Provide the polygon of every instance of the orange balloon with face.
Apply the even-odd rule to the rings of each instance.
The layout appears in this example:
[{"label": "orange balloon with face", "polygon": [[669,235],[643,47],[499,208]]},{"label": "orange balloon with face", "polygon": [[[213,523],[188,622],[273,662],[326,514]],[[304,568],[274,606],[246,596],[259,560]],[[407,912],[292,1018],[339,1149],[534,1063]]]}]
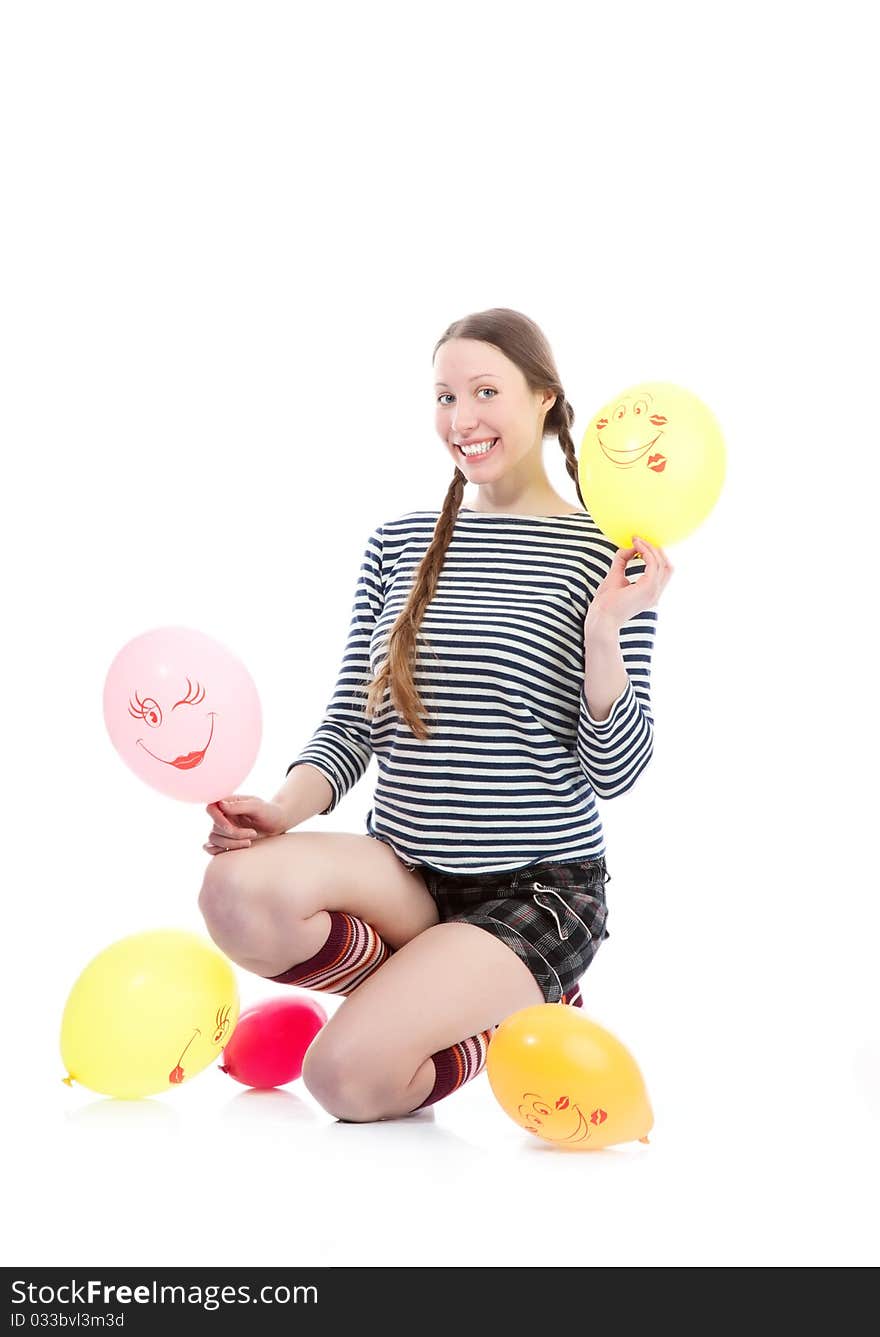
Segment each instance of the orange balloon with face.
[{"label": "orange balloon with face", "polygon": [[486,1068],[492,1092],[503,1109],[518,1125],[539,1138],[564,1149],[592,1150],[631,1140],[645,1141],[653,1123],[653,1114],[641,1072],[629,1050],[616,1037],[572,1006],[548,1003],[531,1006],[514,1013],[501,1024],[489,1043]]}]

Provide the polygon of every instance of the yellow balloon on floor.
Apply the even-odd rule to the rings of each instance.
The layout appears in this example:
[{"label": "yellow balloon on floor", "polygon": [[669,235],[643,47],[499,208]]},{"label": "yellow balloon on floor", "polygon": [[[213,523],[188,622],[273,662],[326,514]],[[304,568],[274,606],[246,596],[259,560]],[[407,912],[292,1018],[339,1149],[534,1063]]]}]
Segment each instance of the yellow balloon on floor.
[{"label": "yellow balloon on floor", "polygon": [[237,1024],[239,1008],[238,988],[230,961],[210,943],[192,932],[156,929],[123,938],[100,952],[83,970],[71,990],[63,1013],[60,1046],[68,1077],[98,1093],[131,1100],[175,1088],[204,1069],[220,1053]]},{"label": "yellow balloon on floor", "polygon": [[503,1021],[489,1043],[486,1068],[492,1092],[503,1109],[521,1128],[563,1149],[590,1150],[632,1140],[646,1141],[654,1120],[641,1072],[629,1050],[611,1033],[585,1016],[580,1008],[548,1003],[523,1008]]},{"label": "yellow balloon on floor", "polygon": [[644,382],[622,391],[597,411],[583,435],[578,461],[579,484],[586,507],[598,526],[618,547],[631,547],[633,534],[661,547],[679,541],[694,531],[708,515],[720,495],[726,468],[726,450],[719,424],[710,409],[693,392],[667,382]]}]

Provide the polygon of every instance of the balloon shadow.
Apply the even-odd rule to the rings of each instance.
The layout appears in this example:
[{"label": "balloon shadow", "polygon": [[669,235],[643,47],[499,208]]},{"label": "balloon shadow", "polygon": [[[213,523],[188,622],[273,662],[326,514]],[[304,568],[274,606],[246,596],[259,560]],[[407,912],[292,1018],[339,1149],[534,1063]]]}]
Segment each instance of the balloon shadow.
[{"label": "balloon shadow", "polygon": [[635,1154],[639,1154],[633,1141],[627,1144],[616,1144],[598,1148],[585,1146],[568,1146],[545,1139],[525,1134],[523,1149],[528,1155],[548,1155],[567,1158],[596,1159],[630,1158]]},{"label": "balloon shadow", "polygon": [[151,1129],[175,1129],[181,1125],[180,1114],[161,1101],[149,1099],[125,1100],[109,1097],[104,1097],[81,1107],[75,1111],[65,1113],[64,1118],[68,1125],[116,1131]]},{"label": "balloon shadow", "polygon": [[220,1114],[222,1120],[229,1123],[265,1126],[296,1123],[314,1123],[317,1118],[315,1112],[296,1092],[282,1088],[261,1089],[249,1088],[240,1092],[225,1104]]}]

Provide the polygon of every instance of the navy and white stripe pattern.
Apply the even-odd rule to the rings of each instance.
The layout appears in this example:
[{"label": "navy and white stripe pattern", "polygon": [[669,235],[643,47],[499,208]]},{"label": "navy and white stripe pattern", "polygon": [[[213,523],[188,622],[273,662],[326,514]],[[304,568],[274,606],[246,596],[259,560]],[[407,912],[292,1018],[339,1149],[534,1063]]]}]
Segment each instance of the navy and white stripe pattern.
[{"label": "navy and white stripe pattern", "polygon": [[[365,772],[373,753],[379,766],[373,805],[366,819],[367,833],[388,843],[403,860],[453,874],[505,871],[538,861],[592,860],[604,854],[604,838],[596,801],[625,793],[650,760],[654,740],[649,683],[657,611],[649,609],[622,627],[619,642],[629,681],[605,720],[597,723],[589,714],[584,687],[583,625],[590,600],[617,551],[586,512],[536,517],[461,510],[458,514],[436,591],[420,625],[415,680],[431,737],[419,741],[388,701],[374,719],[365,718],[366,685],[384,661],[389,633],[411,589],[413,575],[432,538],[439,511],[417,511],[378,527],[368,540],[355,595],[351,627],[336,688],[320,726],[291,766],[307,763],[317,768],[334,788],[328,814]],[[641,560],[628,566],[630,576],[645,570]]]}]

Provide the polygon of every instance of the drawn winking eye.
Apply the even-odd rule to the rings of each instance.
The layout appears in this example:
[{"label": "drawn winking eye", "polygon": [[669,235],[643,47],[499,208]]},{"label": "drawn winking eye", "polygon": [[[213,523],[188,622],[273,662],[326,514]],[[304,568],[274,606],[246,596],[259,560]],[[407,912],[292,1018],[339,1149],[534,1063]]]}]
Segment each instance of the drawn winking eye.
[{"label": "drawn winking eye", "polygon": [[197,682],[195,696],[191,698],[193,690],[190,680],[187,678],[188,691],[185,698],[175,703],[171,710],[176,709],[178,705],[189,704],[198,704],[204,699],[205,695],[204,689]]},{"label": "drawn winking eye", "polygon": [[216,1027],[213,1038],[214,1044],[219,1044],[225,1037],[229,1029],[229,1014],[231,1010],[229,1006],[219,1009],[215,1017]]},{"label": "drawn winking eye", "polygon": [[159,727],[162,722],[162,712],[160,707],[154,699],[150,698],[141,699],[135,691],[136,709],[129,701],[129,712],[133,717],[142,719],[151,727]]}]

